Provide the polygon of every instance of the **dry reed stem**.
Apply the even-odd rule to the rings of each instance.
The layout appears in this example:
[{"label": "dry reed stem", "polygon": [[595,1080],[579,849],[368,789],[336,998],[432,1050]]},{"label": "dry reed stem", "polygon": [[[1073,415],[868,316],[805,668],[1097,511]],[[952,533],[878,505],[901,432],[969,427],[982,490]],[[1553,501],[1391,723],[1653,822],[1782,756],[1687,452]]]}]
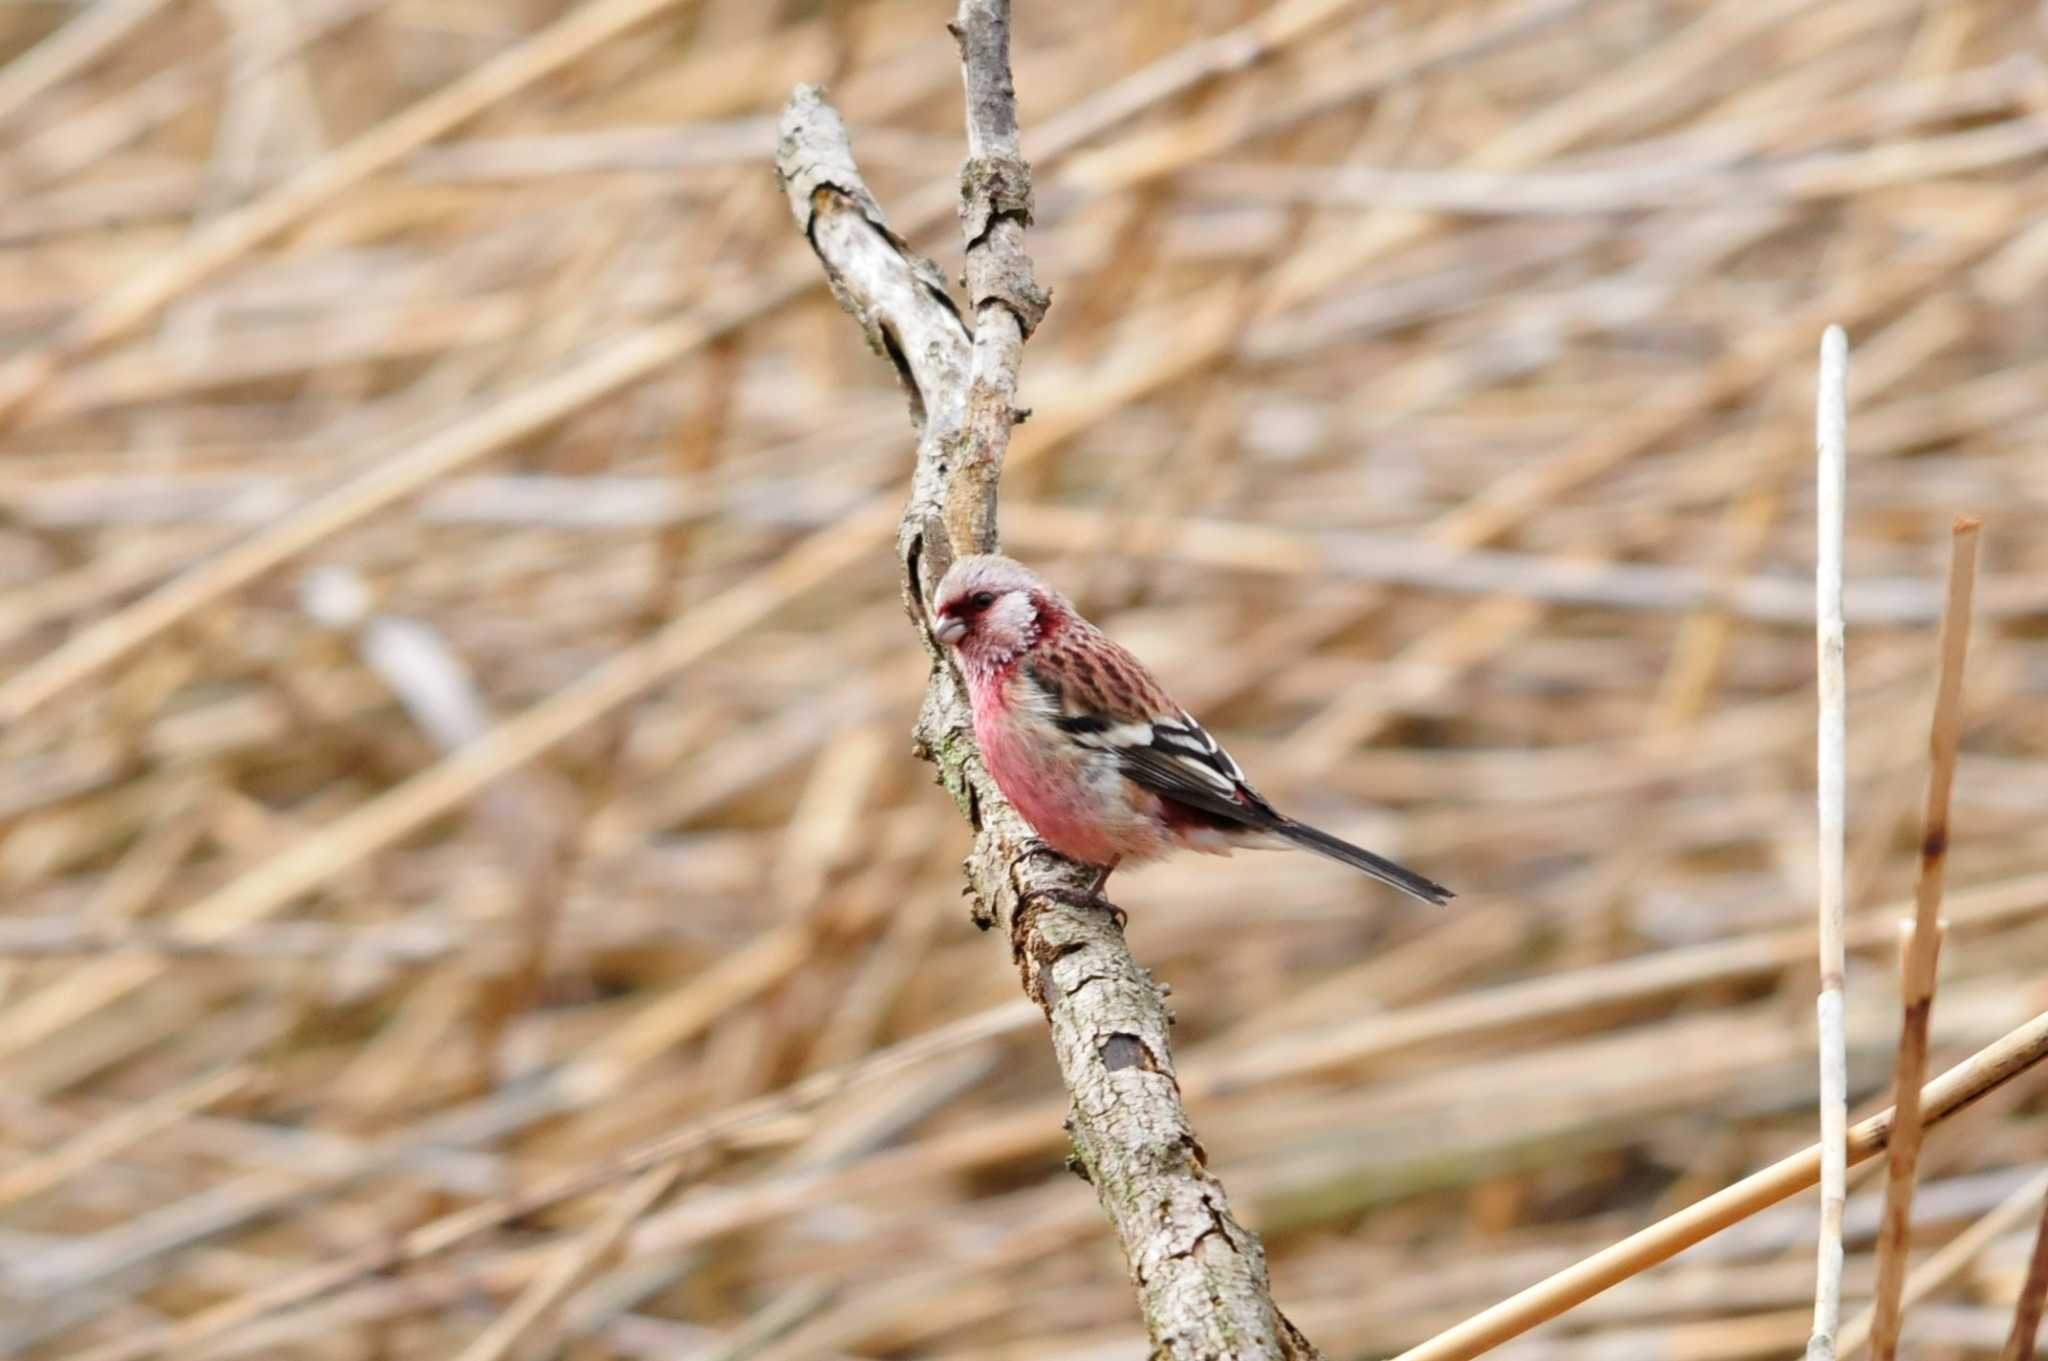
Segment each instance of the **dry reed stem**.
[{"label": "dry reed stem", "polygon": [[[2019,1186],[2003,1201],[1933,1253],[1907,1276],[1900,1298],[1900,1307],[1919,1302],[1963,1270],[1990,1244],[2022,1223],[2034,1206],[2048,1196],[2048,1171],[2044,1171]],[[1866,1310],[1843,1329],[1842,1337],[1843,1352],[1850,1355],[1868,1341],[1875,1347],[1875,1310]]]},{"label": "dry reed stem", "polygon": [[1963,719],[1963,681],[1972,624],[1972,602],[1981,522],[1959,515],[1953,524],[1947,603],[1940,629],[1938,683],[1933,712],[1915,917],[1907,928],[1903,968],[1903,1012],[1894,1079],[1897,1114],[1893,1138],[1888,1149],[1885,1218],[1878,1248],[1878,1277],[1869,1336],[1874,1361],[1892,1361],[1897,1353],[1909,1243],[1909,1227],[1921,1142],[1918,1091],[1926,1070],[1930,1021],[1944,923],[1940,915],[1950,833],[1950,802]]},{"label": "dry reed stem", "polygon": [[1816,419],[1818,452],[1816,608],[1819,725],[1817,758],[1818,834],[1819,994],[1817,1004],[1821,1198],[1813,1329],[1807,1348],[1808,1361],[1833,1361],[1840,1321],[1843,1257],[1842,1228],[1847,1160],[1847,1057],[1843,1027],[1845,954],[1843,938],[1846,770],[1846,679],[1844,663],[1843,540],[1846,469],[1846,335],[1839,325],[1831,325],[1823,335]]},{"label": "dry reed stem", "polygon": [[248,1088],[254,1074],[246,1067],[219,1071],[180,1087],[170,1089],[106,1122],[88,1127],[72,1139],[41,1157],[10,1168],[0,1176],[0,1208],[44,1192],[177,1123]]},{"label": "dry reed stem", "polygon": [[37,97],[105,54],[165,4],[167,0],[121,0],[91,7],[28,52],[8,63],[0,75],[0,123],[10,120]]},{"label": "dry reed stem", "polygon": [[[814,283],[815,274],[793,261],[770,282],[753,279],[739,297],[713,300],[696,316],[627,333],[590,357],[477,417],[461,422],[296,512],[292,517],[185,573],[125,610],[116,612],[0,684],[0,726],[26,716],[176,624],[331,536],[461,468],[626,386],[783,304]],[[679,0],[592,0],[479,71],[357,139],[265,198],[218,220],[180,252],[158,261],[72,323],[70,347],[95,348],[145,320],[171,299],[396,159]],[[1067,122],[1048,142],[1055,153],[1147,109],[1221,62],[1256,60],[1312,31],[1329,12],[1319,3],[1244,26],[1234,40],[1192,67],[1141,71]],[[54,376],[68,351],[16,357],[0,374],[0,424],[17,417]],[[933,185],[909,216],[909,231],[919,230],[945,211],[957,197],[950,186]],[[1213,355],[1221,343],[1221,333],[1200,351]]]},{"label": "dry reed stem", "polygon": [[[1320,1063],[1388,1053],[1461,1035],[1482,1037],[1521,1027],[1591,996],[1606,1004],[1652,990],[1739,976],[1722,946],[1709,959],[1635,961],[1600,972],[1614,974],[1612,987],[1563,978],[1534,987],[1504,989],[1497,999],[1482,996],[1418,1010],[1408,1025],[1393,1017],[1373,1045],[1353,1042],[1323,1055],[1296,1039],[1219,1067],[1196,1059],[1182,1073],[1189,1099],[1210,1099],[1261,1078],[1282,1079]],[[190,1344],[300,1298],[327,1291],[365,1271],[383,1270],[439,1252],[497,1222],[489,1216],[465,1212],[422,1228],[384,1255],[359,1259],[281,1282],[273,1295],[231,1302],[223,1318],[195,1319]],[[1052,1143],[1059,1111],[1044,1105],[975,1128],[968,1138],[909,1145],[889,1160],[907,1169],[966,1171]],[[592,1190],[612,1180],[701,1147],[701,1131],[683,1130],[656,1139],[601,1167],[573,1169],[493,1208],[497,1217],[530,1214],[564,1197]],[[794,1183],[794,1203],[856,1186],[895,1183],[857,1165],[841,1178],[821,1182],[807,1177]],[[1987,925],[2041,899],[2042,885],[2034,881],[1983,897],[1983,906],[1996,910]],[[1783,967],[1811,948],[1811,936],[1794,933],[1760,956],[1743,957],[1750,968]],[[565,1078],[566,1085],[618,1091],[623,1077],[609,1065],[603,1072]],[[789,1108],[817,1097],[818,1086],[807,1083],[788,1094]],[[1013,1029],[1026,1013],[1008,1007],[989,1021]],[[945,1036],[932,1036],[903,1056],[935,1052]],[[1975,922],[1980,914],[1971,906],[1958,909],[1960,919]],[[1882,938],[1875,932],[1858,932],[1860,942],[1870,946]],[[755,1222],[735,1211],[732,1225]],[[984,1028],[967,1032],[967,1038],[995,1032]],[[632,1063],[632,1045],[617,1060]]]},{"label": "dry reed stem", "polygon": [[493,407],[395,455],[358,478],[302,507],[285,521],[247,539],[182,574],[126,609],[111,614],[0,684],[0,725],[14,724],[189,617],[315,545],[459,469],[496,452],[700,347],[758,312],[771,311],[801,291],[809,279],[792,268],[766,287],[757,283],[738,304],[721,315],[714,303],[710,316],[649,327],[621,338],[595,355]]},{"label": "dry reed stem", "polygon": [[276,191],[213,221],[181,247],[130,277],[69,322],[50,349],[16,358],[0,374],[0,424],[15,421],[36,401],[63,366],[91,354],[156,316],[170,301],[421,146],[653,16],[680,0],[591,0],[570,10],[559,21],[473,71],[467,78],[440,89],[311,166]]},{"label": "dry reed stem", "polygon": [[[1816,1144],[1750,1176],[1629,1237],[1418,1346],[1405,1350],[1395,1361],[1468,1361],[1759,1211],[1817,1183],[1822,1170],[1822,1149]],[[1924,1125],[1936,1125],[2048,1056],[2048,1012],[1933,1080],[1920,1094]],[[1847,1144],[1850,1163],[1860,1163],[1885,1148],[1892,1133],[1894,1113],[1889,1109],[1850,1127]]]},{"label": "dry reed stem", "polygon": [[2033,1361],[2037,1336],[2043,1312],[2044,1304],[2048,1304],[2048,1195],[2044,1195],[2038,1224],[2027,1268],[2014,1309],[2013,1319],[2001,1356],[2001,1361]]},{"label": "dry reed stem", "polygon": [[[812,1075],[785,1089],[723,1109],[602,1163],[557,1172],[515,1192],[456,1211],[414,1228],[394,1241],[378,1243],[267,1282],[176,1322],[138,1331],[82,1354],[79,1361],[129,1361],[196,1348],[279,1311],[329,1293],[349,1283],[429,1258],[520,1216],[531,1215],[571,1197],[599,1190],[618,1180],[682,1162],[754,1128],[930,1058],[1023,1026],[1034,1010],[1015,1001],[867,1055],[857,1063]],[[565,1076],[562,1085],[611,1093],[618,1089],[610,1070],[602,1064]]]},{"label": "dry reed stem", "polygon": [[484,1332],[458,1354],[455,1361],[501,1361],[514,1356],[539,1354],[552,1340],[548,1325],[572,1292],[582,1285],[632,1228],[673,1186],[683,1170],[678,1162],[651,1168],[618,1194],[598,1221],[559,1251]]},{"label": "dry reed stem", "polygon": [[[770,616],[792,599],[851,565],[868,551],[889,510],[879,500],[806,541],[765,571],[695,610],[561,691],[245,874],[178,913],[178,926],[200,940],[226,935],[267,919],[328,879],[474,797],[496,781]],[[69,986],[47,988],[12,1008],[0,1055],[20,1052],[74,1021],[127,995],[161,973],[162,961],[129,958],[104,961]]]},{"label": "dry reed stem", "polygon": [[[1030,251],[1065,296],[1036,335],[1003,485],[1005,550],[1052,564],[1284,795],[1373,845],[1462,867],[1469,930],[1388,910],[1293,856],[1161,864],[1129,880],[1132,949],[1185,997],[1175,1067],[1208,1153],[1266,1243],[1291,1314],[1332,1354],[1388,1355],[1811,1139],[1815,1065],[1775,994],[1811,988],[1812,696],[1802,363],[1827,319],[1857,334],[1845,619],[1858,628],[1847,950],[1880,960],[1912,890],[1926,642],[1944,584],[1924,571],[1951,504],[2037,509],[2048,365],[2030,306],[2048,282],[2047,188],[2025,0],[1604,5],[1545,0],[1108,7],[1019,5],[1014,53],[1038,191]],[[0,1059],[0,1168],[28,1175],[0,1224],[0,1357],[76,1356],[279,1300],[185,1353],[456,1356],[579,1242],[667,1136],[1001,999],[1016,983],[950,909],[965,839],[895,747],[921,692],[884,557],[907,453],[891,371],[860,360],[759,164],[790,83],[826,73],[900,233],[958,273],[959,55],[921,0],[691,0],[606,40],[333,196],[60,373],[0,443],[0,687],[114,629],[129,642],[0,729],[0,1034],[42,1032]],[[1094,1359],[1145,1347],[1094,1196],[1060,1167],[1062,1086],[1024,1004],[993,1036],[686,1148],[684,1180],[530,1339],[627,1355]],[[72,320],[584,3],[221,0],[156,8],[16,106],[0,140],[0,353],[50,353]],[[293,606],[296,565],[354,571],[390,612],[430,624],[508,725],[852,514],[871,545],[730,638],[522,763],[585,826],[546,932],[520,929],[523,860],[491,817],[502,775],[233,929],[181,915],[431,771],[440,756],[362,657]],[[1956,882],[1933,1046],[1967,1054],[2025,1018],[2041,973],[2045,549],[2020,535],[1981,582],[1960,798],[1976,885]],[[1573,1313],[1556,1351],[1714,1358],[1797,1352],[1811,1299],[1812,1208],[1788,1203]],[[1974,1112],[1915,1195],[1914,1237],[1935,1243],[2019,1185],[2043,1133],[2025,1081]],[[110,21],[143,13],[116,3],[0,6],[0,85]],[[328,498],[461,432],[474,458],[262,560],[216,556],[293,539]],[[2013,1320],[1954,1285],[1914,1308],[1910,1345],[1995,1353]],[[1846,1015],[1852,1098],[1876,1097],[1899,1027],[1870,994]],[[1845,1293],[1869,1294],[1882,1195],[1851,1179]],[[1468,502],[1503,529],[1473,550],[1429,537]],[[422,1251],[293,1305],[293,1294],[399,1245]],[[479,976],[537,984],[494,1025]],[[482,1096],[470,1058],[498,1029],[508,1063]],[[2008,1302],[2025,1252],[1967,1271]],[[580,368],[588,381],[542,413],[523,399]],[[665,351],[640,338],[711,326],[718,338]],[[202,1110],[188,1103],[232,1072],[250,1081]]]}]

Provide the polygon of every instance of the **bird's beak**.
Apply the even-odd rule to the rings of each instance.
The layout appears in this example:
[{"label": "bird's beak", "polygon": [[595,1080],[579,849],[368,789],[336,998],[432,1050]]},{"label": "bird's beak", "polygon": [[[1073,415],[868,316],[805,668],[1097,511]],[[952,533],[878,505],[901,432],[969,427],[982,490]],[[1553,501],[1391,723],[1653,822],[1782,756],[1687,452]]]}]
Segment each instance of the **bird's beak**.
[{"label": "bird's beak", "polygon": [[933,634],[942,644],[951,645],[957,644],[967,633],[968,627],[966,620],[956,617],[941,617],[934,623]]}]

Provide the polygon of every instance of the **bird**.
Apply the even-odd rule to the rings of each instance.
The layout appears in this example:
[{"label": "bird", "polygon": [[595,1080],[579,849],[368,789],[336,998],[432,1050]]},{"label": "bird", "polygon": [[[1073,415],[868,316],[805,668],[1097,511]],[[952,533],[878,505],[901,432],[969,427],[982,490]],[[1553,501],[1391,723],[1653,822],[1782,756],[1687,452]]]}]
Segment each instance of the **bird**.
[{"label": "bird", "polygon": [[1023,564],[999,554],[974,554],[953,561],[932,596],[931,635],[955,657],[969,694],[975,736],[988,774],[1041,840],[1060,854],[1098,869],[1088,896],[1099,899],[1111,871],[1183,850],[1225,855],[1238,848],[1299,847],[1343,863],[1427,903],[1442,904],[1455,895],[1425,876],[1282,813],[1250,783],[1235,760],[1164,688],[1138,658],[1083,617],[1072,603]]}]

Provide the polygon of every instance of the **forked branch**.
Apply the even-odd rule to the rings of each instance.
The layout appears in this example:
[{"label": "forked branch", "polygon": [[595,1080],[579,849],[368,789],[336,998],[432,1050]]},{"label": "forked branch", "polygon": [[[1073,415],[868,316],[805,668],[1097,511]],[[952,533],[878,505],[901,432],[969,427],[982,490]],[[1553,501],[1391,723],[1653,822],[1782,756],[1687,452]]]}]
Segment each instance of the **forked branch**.
[{"label": "forked branch", "polygon": [[1232,1215],[1223,1187],[1210,1173],[1183,1107],[1172,1061],[1163,992],[1133,958],[1111,914],[1082,904],[1088,871],[1048,852],[1001,796],[981,766],[961,685],[930,636],[923,603],[955,555],[995,549],[997,488],[1011,429],[1023,346],[1048,305],[1023,247],[1031,210],[1030,169],[1021,155],[1009,58],[1007,0],[961,0],[952,28],[962,53],[969,145],[960,205],[972,330],[953,303],[938,269],[895,234],[858,172],[842,119],[815,87],[799,87],[782,115],[776,168],[794,216],[822,263],[836,296],[903,381],[919,431],[917,458],[897,543],[906,604],[931,656],[931,676],[915,739],[977,834],[965,867],[979,925],[1005,922],[1025,990],[1044,1010],[1071,1101],[1076,1168],[1092,1182],[1122,1241],[1156,1355],[1190,1361],[1315,1357],[1315,1349],[1280,1315],[1271,1298],[1262,1246]]}]

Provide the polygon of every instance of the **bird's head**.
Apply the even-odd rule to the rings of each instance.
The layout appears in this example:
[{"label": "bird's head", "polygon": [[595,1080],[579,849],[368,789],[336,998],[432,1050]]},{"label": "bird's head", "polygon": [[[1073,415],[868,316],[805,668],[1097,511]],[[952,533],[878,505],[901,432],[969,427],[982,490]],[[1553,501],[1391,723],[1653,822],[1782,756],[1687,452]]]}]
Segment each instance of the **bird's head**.
[{"label": "bird's head", "polygon": [[1014,560],[997,555],[973,555],[958,559],[944,576],[933,598],[933,634],[941,643],[958,651],[966,660],[1000,666],[1032,646],[1040,634],[1043,613],[1057,598],[1032,572]]}]

